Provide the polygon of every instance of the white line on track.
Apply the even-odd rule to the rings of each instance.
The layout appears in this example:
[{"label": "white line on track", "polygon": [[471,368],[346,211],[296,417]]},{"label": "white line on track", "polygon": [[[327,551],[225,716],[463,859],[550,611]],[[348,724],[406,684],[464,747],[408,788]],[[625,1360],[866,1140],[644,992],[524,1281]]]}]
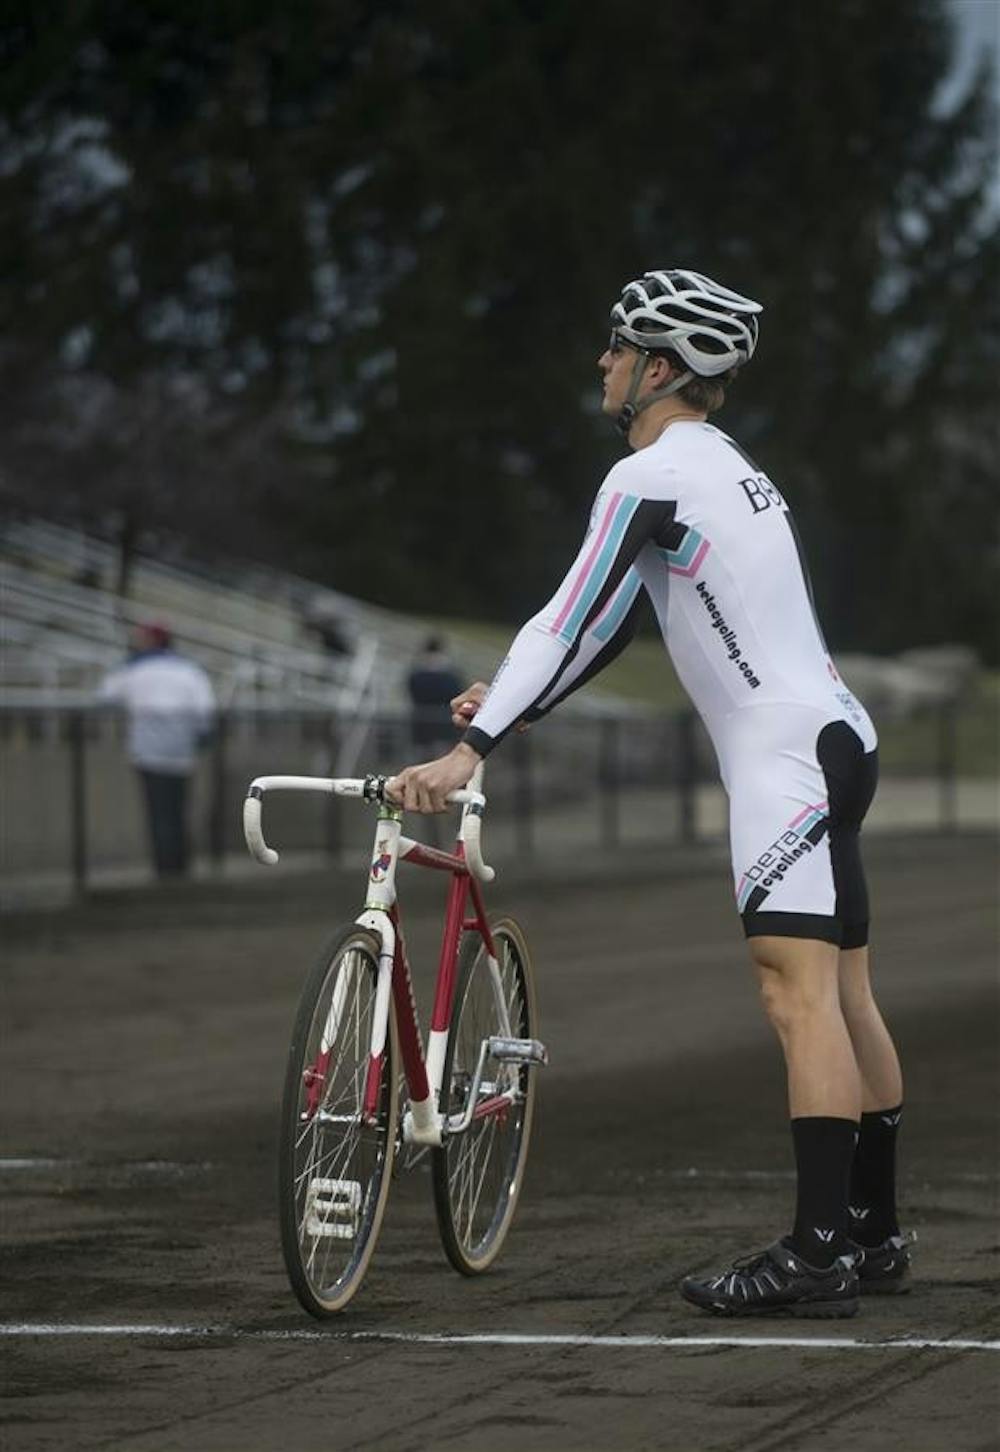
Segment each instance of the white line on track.
[{"label": "white line on track", "polygon": [[214,1169],[212,1162],[177,1162],[154,1160],[124,1161],[98,1161],[79,1158],[48,1158],[44,1157],[22,1158],[8,1157],[0,1159],[0,1173],[46,1169],[62,1169],[83,1170],[96,1173],[113,1173],[136,1172],[172,1174],[181,1174]]},{"label": "white line on track", "polygon": [[[131,1173],[173,1175],[189,1175],[215,1170],[218,1166],[213,1162],[179,1162],[155,1160],[115,1161],[68,1157],[0,1157],[0,1174],[40,1171],[83,1171],[95,1177]],[[667,1171],[662,1178],[672,1182],[695,1185],[702,1181],[733,1183],[772,1182],[793,1182],[796,1177],[794,1170],[745,1169],[734,1170],[689,1167]],[[941,1183],[993,1184],[997,1175],[980,1172],[960,1172],[947,1175]]]},{"label": "white line on track", "polygon": [[0,1171],[16,1171],[20,1170],[71,1167],[82,1165],[85,1161],[69,1159],[47,1158],[0,1158]]},{"label": "white line on track", "polygon": [[[217,1169],[214,1162],[178,1162],[154,1160],[126,1161],[107,1161],[68,1157],[0,1157],[0,1174],[22,1171],[65,1169],[84,1170],[95,1173],[132,1172],[187,1174]],[[744,1169],[740,1170],[689,1167],[667,1171],[663,1177],[670,1181],[687,1183],[705,1180],[737,1183],[752,1182],[790,1182],[796,1179],[795,1170]],[[959,1172],[946,1175],[947,1182],[979,1183],[992,1184],[997,1175],[981,1172]]]},{"label": "white line on track", "polygon": [[[764,1182],[778,1182],[795,1181],[796,1170],[745,1169],[736,1170],[690,1167],[667,1171],[663,1177],[673,1182],[696,1182],[701,1180],[739,1183],[759,1181]],[[941,1178],[941,1183],[993,1184],[997,1178],[996,1173],[972,1172],[951,1172]]]},{"label": "white line on track", "polygon": [[920,1350],[1000,1352],[1000,1340],[976,1340],[956,1338],[911,1337],[880,1340],[829,1337],[600,1335],[511,1333],[430,1333],[382,1331],[326,1331],[308,1328],[277,1330],[245,1328],[223,1325],[187,1325],[52,1323],[0,1323],[0,1336],[15,1337],[98,1336],[220,1338],[250,1340],[328,1341],[432,1345],[641,1349],[784,1348],[831,1350]]}]

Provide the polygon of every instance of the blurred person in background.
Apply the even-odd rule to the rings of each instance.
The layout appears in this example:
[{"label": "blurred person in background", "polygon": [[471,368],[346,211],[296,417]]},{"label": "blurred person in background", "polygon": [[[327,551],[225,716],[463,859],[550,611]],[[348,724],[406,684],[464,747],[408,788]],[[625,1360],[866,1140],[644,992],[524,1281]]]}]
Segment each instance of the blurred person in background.
[{"label": "blurred person in background", "polygon": [[132,652],[126,663],[106,676],[99,690],[100,700],[124,707],[128,723],[128,754],[142,784],[154,867],[158,877],[183,877],[189,868],[188,787],[200,752],[210,739],[217,704],[209,676],[199,664],[175,651],[169,629],[164,624],[145,624],[134,630]]},{"label": "blurred person in background", "polygon": [[[445,641],[439,636],[433,635],[426,639],[407,676],[407,689],[411,707],[411,737],[414,750],[424,759],[450,749],[455,740],[455,729],[452,723],[451,700],[462,690],[462,681],[447,653]],[[441,845],[437,823],[432,820],[428,824],[428,839],[433,846]]]},{"label": "blurred person in background", "polygon": [[435,635],[426,640],[407,677],[407,688],[411,706],[411,731],[414,748],[421,753],[435,753],[451,748],[455,740],[450,701],[462,690],[462,682],[447,653],[444,639]]},{"label": "blurred person in background", "polygon": [[598,493],[581,551],[550,602],[520,630],[489,689],[479,681],[453,701],[455,725],[471,721],[458,745],[440,759],[398,772],[390,790],[407,810],[443,811],[448,791],[464,786],[481,760],[519,723],[537,720],[609,662],[628,643],[641,590],[649,594],[674,666],[714,743],[730,804],[730,837],[736,901],[764,1005],[784,1052],[798,1185],[793,1231],[722,1271],[685,1277],[680,1294],[702,1309],[725,1315],[849,1316],[857,1310],[859,1294],[906,1290],[910,1255],[898,1226],[895,1197],[895,1152],[903,1085],[897,1054],[872,994],[868,958],[869,906],[858,835],[877,782],[877,736],[868,714],[840,679],[824,643],[794,521],[780,492],[737,442],[708,422],[737,371],[755,353],[760,305],[692,270],[652,271],[626,285],[611,314],[612,335],[597,364],[603,377],[603,412],[614,420],[634,452],[613,466]]}]

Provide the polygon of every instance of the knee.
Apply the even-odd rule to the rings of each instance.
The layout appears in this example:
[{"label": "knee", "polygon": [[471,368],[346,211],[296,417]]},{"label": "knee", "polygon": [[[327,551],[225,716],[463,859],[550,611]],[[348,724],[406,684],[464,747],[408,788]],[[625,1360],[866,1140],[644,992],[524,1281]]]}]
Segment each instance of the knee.
[{"label": "knee", "polygon": [[781,1038],[784,1038],[794,1025],[798,1009],[792,987],[787,978],[778,969],[758,967],[758,983],[761,1002],[767,1017]]},{"label": "knee", "polygon": [[877,1002],[868,984],[847,986],[841,981],[839,992],[840,1010],[853,1038],[873,1032],[881,1032],[884,1028],[884,1021]]},{"label": "knee", "polygon": [[838,993],[842,1013],[848,1022],[862,1022],[869,1018],[877,1011],[874,997],[867,983],[847,983],[841,980],[839,984]]},{"label": "knee", "polygon": [[793,1033],[796,1027],[831,1013],[840,1014],[835,971],[827,971],[826,966],[811,962],[799,962],[790,957],[772,956],[755,951],[754,959],[761,1001],[766,1015],[782,1039]]}]

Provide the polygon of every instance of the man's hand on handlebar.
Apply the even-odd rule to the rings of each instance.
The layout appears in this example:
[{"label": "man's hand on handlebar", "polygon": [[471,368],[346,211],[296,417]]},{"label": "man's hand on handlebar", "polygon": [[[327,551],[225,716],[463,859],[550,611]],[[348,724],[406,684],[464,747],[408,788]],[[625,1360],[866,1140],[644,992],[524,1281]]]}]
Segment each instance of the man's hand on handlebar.
[{"label": "man's hand on handlebar", "polygon": [[437,813],[446,810],[448,793],[465,787],[482,758],[471,747],[459,742],[447,755],[430,762],[409,767],[401,771],[387,782],[385,792],[387,797],[405,810],[427,813]]}]

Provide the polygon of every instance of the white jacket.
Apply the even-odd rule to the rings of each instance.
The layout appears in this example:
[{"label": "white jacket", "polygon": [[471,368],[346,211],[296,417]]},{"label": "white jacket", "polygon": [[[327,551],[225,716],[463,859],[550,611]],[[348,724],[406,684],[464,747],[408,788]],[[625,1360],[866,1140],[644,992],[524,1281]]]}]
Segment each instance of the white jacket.
[{"label": "white jacket", "polygon": [[209,677],[201,666],[169,649],[159,649],[141,653],[106,677],[100,688],[100,700],[121,704],[128,713],[128,747],[130,759],[140,769],[173,774],[189,774],[194,768],[199,743],[211,726],[216,707],[215,697]]}]

